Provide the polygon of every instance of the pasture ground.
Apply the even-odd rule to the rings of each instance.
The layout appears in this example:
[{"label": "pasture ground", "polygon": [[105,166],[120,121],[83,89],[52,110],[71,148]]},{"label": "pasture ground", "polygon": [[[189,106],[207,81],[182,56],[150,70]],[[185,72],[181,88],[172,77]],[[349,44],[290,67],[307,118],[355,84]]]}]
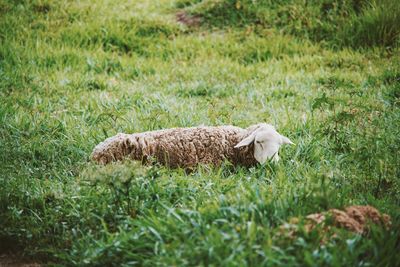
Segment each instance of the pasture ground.
[{"label": "pasture ground", "polygon": [[[400,134],[400,60],[398,47],[377,45],[362,48],[355,43],[334,44],[296,31],[297,24],[290,28],[244,20],[239,24],[212,23],[219,13],[205,19],[203,24],[197,24],[196,18],[211,8],[200,1],[89,1],[4,0],[0,4],[0,248],[56,265],[103,266],[211,265],[216,266],[393,266],[399,265],[400,193]],[[247,169],[226,164],[218,168],[200,167],[190,174],[158,166],[144,167],[129,161],[99,167],[88,160],[93,147],[102,140],[119,132],[127,133],[182,126],[234,124],[243,127],[260,122],[270,122],[298,145],[282,148],[280,162]],[[325,243],[317,233],[301,234],[293,239],[280,235],[276,227],[292,218],[352,204],[369,204],[392,216],[393,226],[389,232],[374,227],[366,238],[338,230],[338,238]],[[192,27],[178,22],[175,14],[182,11],[194,21]],[[248,1],[237,1],[231,20],[241,19],[240,10]]]}]

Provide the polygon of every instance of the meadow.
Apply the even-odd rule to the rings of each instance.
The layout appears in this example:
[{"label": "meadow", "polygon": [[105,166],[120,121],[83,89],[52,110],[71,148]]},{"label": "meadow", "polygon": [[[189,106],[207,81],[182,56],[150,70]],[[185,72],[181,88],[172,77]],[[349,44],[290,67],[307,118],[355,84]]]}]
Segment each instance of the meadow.
[{"label": "meadow", "polygon": [[[194,0],[129,1],[3,0],[0,4],[0,252],[11,253],[56,266],[399,266],[400,232],[400,37],[400,5],[395,1],[333,0],[304,2],[299,0],[272,1]],[[268,163],[248,169],[226,163],[221,167],[201,166],[190,173],[157,165],[145,166],[129,161],[103,166],[97,165],[88,160],[94,145],[119,132],[129,133],[174,127],[232,124],[243,127],[260,122],[274,123],[279,132],[290,138],[297,146],[283,147],[279,164]],[[392,228],[388,231],[375,227],[365,237],[338,229],[336,238],[326,242],[316,232],[302,233],[291,239],[280,234],[278,226],[291,218],[355,204],[371,205],[392,216]]]}]

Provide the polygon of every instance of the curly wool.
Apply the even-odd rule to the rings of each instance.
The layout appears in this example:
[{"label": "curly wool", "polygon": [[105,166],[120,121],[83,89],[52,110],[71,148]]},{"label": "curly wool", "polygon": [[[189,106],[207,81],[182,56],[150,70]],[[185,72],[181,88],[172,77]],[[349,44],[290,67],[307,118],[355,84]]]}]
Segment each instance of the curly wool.
[{"label": "curly wool", "polygon": [[257,162],[253,154],[254,148],[253,144],[243,147],[237,148],[233,147],[260,125],[254,125],[246,129],[233,126],[179,128],[177,128],[131,134],[126,134],[120,133],[115,136],[109,138],[95,147],[91,157],[95,161],[104,164],[106,164],[112,161],[121,160],[127,157],[134,160],[139,160],[146,164],[152,157],[162,164],[172,167],[178,167],[189,168],[194,167],[199,164],[205,164],[220,165],[225,159],[234,164],[246,166],[254,166]]}]

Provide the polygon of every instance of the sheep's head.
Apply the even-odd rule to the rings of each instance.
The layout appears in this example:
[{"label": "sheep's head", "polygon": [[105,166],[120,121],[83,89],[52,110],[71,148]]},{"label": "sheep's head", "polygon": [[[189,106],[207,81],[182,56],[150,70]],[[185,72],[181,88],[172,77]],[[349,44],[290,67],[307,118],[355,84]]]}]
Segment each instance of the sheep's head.
[{"label": "sheep's head", "polygon": [[247,129],[249,131],[249,135],[239,142],[235,147],[236,148],[247,146],[254,143],[254,158],[261,164],[268,160],[272,158],[273,161],[278,161],[279,157],[278,152],[281,145],[286,144],[293,144],[293,142],[286,137],[278,133],[274,127],[269,124],[263,123],[252,126]]}]

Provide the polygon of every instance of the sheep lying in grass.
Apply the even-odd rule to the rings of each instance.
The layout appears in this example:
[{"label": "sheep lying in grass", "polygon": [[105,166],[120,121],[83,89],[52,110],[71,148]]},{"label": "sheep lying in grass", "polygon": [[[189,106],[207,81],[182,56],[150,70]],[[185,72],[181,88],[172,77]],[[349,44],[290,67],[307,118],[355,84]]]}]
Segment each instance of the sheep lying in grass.
[{"label": "sheep lying in grass", "polygon": [[262,123],[251,126],[246,129],[233,126],[178,128],[131,134],[126,134],[120,133],[115,136],[109,138],[95,147],[92,153],[91,158],[95,161],[104,164],[114,161],[121,160],[128,157],[134,160],[139,160],[145,163],[152,158],[164,165],[172,167],[192,168],[199,164],[203,164],[220,165],[225,159],[235,165],[252,166],[258,162],[263,163],[270,159],[277,161],[279,160],[278,151],[281,145],[286,144],[293,144],[288,138],[279,134],[272,125]]}]

